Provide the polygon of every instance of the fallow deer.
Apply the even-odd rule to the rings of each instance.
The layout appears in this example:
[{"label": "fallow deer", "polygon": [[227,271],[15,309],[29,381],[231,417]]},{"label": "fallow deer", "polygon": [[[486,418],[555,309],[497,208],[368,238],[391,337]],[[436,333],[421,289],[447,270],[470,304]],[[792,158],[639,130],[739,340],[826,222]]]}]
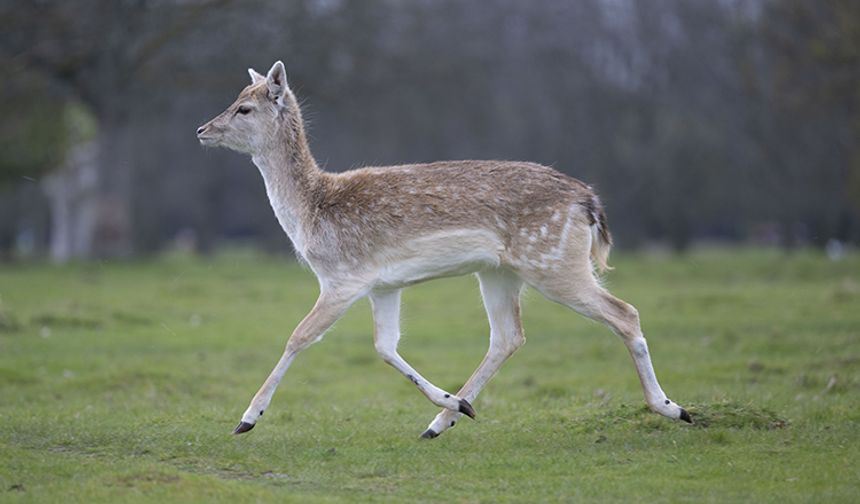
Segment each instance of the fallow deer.
[{"label": "fallow deer", "polygon": [[[649,408],[665,416],[691,422],[688,412],[668,398],[657,382],[636,308],[610,294],[598,281],[597,273],[605,270],[612,242],[604,211],[595,192],[587,185],[553,169],[533,163],[504,161],[454,161],[384,167],[369,167],[337,173],[324,172],[317,165],[308,145],[299,104],[288,86],[284,65],[278,60],[264,76],[249,68],[251,83],[225,111],[196,130],[203,146],[221,146],[250,155],[263,177],[267,194],[277,219],[293,243],[297,256],[317,275],[321,292],[315,305],[294,330],[277,365],[252,400],[233,433],[249,432],[265,412],[282,377],[297,355],[321,337],[358,299],[368,295],[372,305],[375,347],[382,358],[408,378],[432,403],[443,408],[421,436],[432,439],[453,426],[462,414],[475,418],[472,402],[502,364],[524,343],[519,301],[524,285],[529,285],[550,299],[604,324],[621,337],[633,359]],[[456,395],[428,381],[398,354],[400,293],[403,287],[436,278],[469,273],[477,275],[490,327],[489,349],[484,359]]]}]

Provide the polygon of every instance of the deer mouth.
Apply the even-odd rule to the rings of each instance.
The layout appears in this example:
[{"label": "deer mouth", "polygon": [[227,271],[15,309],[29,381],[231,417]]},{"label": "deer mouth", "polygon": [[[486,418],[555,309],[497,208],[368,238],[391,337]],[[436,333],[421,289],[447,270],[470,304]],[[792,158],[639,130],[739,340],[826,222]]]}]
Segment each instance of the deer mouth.
[{"label": "deer mouth", "polygon": [[202,135],[198,135],[198,139],[201,145],[204,146],[217,146],[218,142],[218,141],[215,137]]},{"label": "deer mouth", "polygon": [[218,142],[218,138],[214,135],[211,134],[210,128],[208,124],[198,128],[196,132],[199,142],[204,146],[215,146]]}]

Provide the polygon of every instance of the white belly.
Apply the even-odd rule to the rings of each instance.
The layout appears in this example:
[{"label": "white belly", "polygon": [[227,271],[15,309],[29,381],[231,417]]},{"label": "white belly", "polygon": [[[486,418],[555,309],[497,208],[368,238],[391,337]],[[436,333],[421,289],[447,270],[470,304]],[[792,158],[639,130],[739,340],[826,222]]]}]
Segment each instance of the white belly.
[{"label": "white belly", "polygon": [[400,287],[435,278],[461,275],[499,266],[503,245],[494,232],[478,229],[449,230],[413,239],[396,248],[387,250],[381,254],[378,260],[380,265],[375,284],[384,287]]}]

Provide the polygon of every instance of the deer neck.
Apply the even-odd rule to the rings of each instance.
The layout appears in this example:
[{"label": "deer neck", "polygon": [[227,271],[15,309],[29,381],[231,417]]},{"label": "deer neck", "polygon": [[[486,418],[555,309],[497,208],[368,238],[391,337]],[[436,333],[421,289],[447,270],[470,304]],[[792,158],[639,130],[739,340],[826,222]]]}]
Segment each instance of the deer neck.
[{"label": "deer neck", "polygon": [[281,226],[289,236],[299,254],[304,254],[308,228],[318,200],[321,196],[323,173],[316,164],[309,147],[299,117],[296,122],[286,125],[270,143],[270,147],[252,157],[263,178],[270,203]]}]

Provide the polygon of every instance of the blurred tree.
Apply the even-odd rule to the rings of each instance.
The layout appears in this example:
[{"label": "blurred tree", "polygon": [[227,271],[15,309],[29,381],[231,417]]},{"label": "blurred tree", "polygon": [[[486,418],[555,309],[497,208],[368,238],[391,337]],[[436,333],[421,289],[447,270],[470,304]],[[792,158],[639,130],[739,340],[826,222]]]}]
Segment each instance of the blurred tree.
[{"label": "blurred tree", "polygon": [[[202,0],[194,2],[131,0],[87,0],[72,2],[57,0],[41,2],[4,2],[0,9],[0,54],[30,71],[35,71],[53,85],[51,91],[68,99],[78,101],[87,107],[97,122],[97,137],[95,141],[95,190],[73,195],[63,195],[64,189],[73,190],[78,185],[62,183],[53,184],[52,195],[69,200],[90,197],[97,200],[80,208],[96,208],[96,212],[87,212],[81,231],[93,241],[74,248],[83,258],[95,255],[126,255],[132,252],[132,182],[134,170],[129,143],[134,141],[127,119],[150,83],[141,77],[149,70],[148,65],[167,47],[201,20],[211,9],[228,4],[229,0]],[[70,211],[74,207],[59,205]]]},{"label": "blurred tree", "polygon": [[[29,197],[20,196],[16,190],[20,184],[34,185],[40,177],[57,166],[64,157],[67,146],[73,141],[67,121],[63,120],[66,105],[63,101],[47,92],[48,86],[41,80],[30,75],[10,71],[0,84],[0,127],[0,218],[0,259],[13,258],[13,247],[23,224],[22,220],[27,221],[28,233],[33,236],[42,234],[32,227],[34,220],[27,217],[28,210],[24,203],[29,199],[32,203],[32,190],[25,190]],[[1,60],[0,68],[12,69],[13,63]]]},{"label": "blurred tree", "polygon": [[65,105],[61,100],[47,100],[43,98],[44,89],[32,83],[23,83],[15,79],[5,79],[0,84],[3,88],[0,92],[1,107],[4,113],[0,121],[0,185],[7,186],[25,177],[35,179],[54,167],[61,161],[68,142],[64,121],[56,121],[58,115],[62,118],[62,111]]},{"label": "blurred tree", "polygon": [[[241,2],[206,0],[87,0],[0,3],[0,61],[5,75],[40,80],[46,85],[24,87],[33,97],[32,113],[17,101],[0,123],[17,128],[15,115],[25,115],[34,125],[5,131],[11,146],[3,155],[31,160],[6,170],[11,181],[25,168],[34,179],[46,166],[65,166],[57,174],[87,173],[79,167],[90,163],[98,177],[89,205],[71,205],[73,192],[87,193],[80,177],[46,177],[56,222],[66,229],[79,229],[75,219],[57,219],[61,212],[77,213],[92,231],[54,232],[55,236],[92,236],[90,254],[158,251],[178,236],[205,252],[222,240],[251,240],[279,250],[289,246],[270,210],[259,178],[243,156],[200,149],[193,134],[195,127],[223,109],[247,82],[247,66],[264,72],[276,58],[285,60],[290,84],[303,101],[314,153],[327,169],[463,158],[525,159],[548,164],[598,186],[620,245],[635,246],[657,240],[681,251],[698,240],[739,240],[782,223],[784,237],[858,237],[856,210],[849,211],[857,176],[856,5],[848,0],[720,2],[601,0],[488,0],[478,3],[459,0],[366,0],[248,0]],[[49,111],[66,110],[62,103],[81,103],[97,125],[91,151],[72,148]]]},{"label": "blurred tree", "polygon": [[[771,136],[763,141],[778,163],[782,214],[785,227],[795,227],[799,224],[809,229],[816,241],[821,243],[834,236],[845,241],[857,230],[860,207],[860,3],[850,0],[829,0],[817,2],[787,0],[767,3],[767,11],[760,17],[768,74],[761,91],[768,102],[770,119],[775,122],[762,129]],[[783,205],[790,199],[793,205]]]}]

